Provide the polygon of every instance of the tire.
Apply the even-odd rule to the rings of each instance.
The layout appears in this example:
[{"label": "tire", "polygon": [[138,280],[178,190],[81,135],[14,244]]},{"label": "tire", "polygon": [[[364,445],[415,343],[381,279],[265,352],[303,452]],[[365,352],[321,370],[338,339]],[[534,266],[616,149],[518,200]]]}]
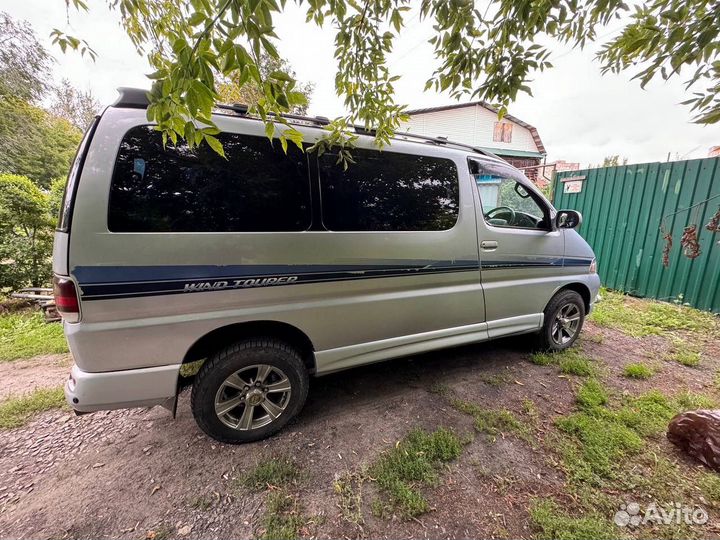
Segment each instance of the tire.
[{"label": "tire", "polygon": [[539,335],[538,345],[541,350],[552,351],[559,351],[564,350],[572,346],[578,337],[583,327],[585,315],[585,304],[580,294],[572,290],[564,290],[557,293],[549,302],[544,311],[544,323]]},{"label": "tire", "polygon": [[272,338],[255,338],[238,342],[209,357],[198,373],[192,388],[191,405],[194,417],[199,427],[210,437],[224,443],[237,444],[261,440],[277,432],[299,413],[306,400],[309,384],[308,373],[298,351],[286,343]]}]

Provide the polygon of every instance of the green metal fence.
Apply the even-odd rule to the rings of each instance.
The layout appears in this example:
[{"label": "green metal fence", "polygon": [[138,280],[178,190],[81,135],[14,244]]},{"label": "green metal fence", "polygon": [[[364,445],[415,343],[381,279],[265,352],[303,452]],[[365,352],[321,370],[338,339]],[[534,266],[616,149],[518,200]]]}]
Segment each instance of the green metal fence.
[{"label": "green metal fence", "polygon": [[[557,209],[576,209],[582,213],[584,219],[579,232],[593,248],[597,257],[599,273],[604,286],[639,296],[683,302],[698,308],[720,313],[720,232],[711,232],[705,228],[720,207],[720,157],[685,161],[642,164],[563,172],[557,175],[554,187],[553,200]],[[685,256],[680,242],[685,226],[697,225],[700,255],[692,260]],[[669,254],[669,267],[663,265],[664,239],[660,229],[662,222],[674,241]]]}]

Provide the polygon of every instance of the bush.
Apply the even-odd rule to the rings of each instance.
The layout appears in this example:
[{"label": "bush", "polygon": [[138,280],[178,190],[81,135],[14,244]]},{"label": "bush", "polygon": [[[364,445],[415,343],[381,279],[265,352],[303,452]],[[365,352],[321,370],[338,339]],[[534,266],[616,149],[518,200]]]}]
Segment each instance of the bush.
[{"label": "bush", "polygon": [[14,290],[27,286],[37,287],[49,284],[51,273],[51,257],[55,217],[51,215],[50,194],[40,189],[27,177],[0,173],[0,290]]}]

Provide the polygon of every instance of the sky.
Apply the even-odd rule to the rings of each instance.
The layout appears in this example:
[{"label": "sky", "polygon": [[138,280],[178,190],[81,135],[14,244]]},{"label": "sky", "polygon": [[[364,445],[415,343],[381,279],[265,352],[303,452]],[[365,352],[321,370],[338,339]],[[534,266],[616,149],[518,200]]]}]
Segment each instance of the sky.
[{"label": "sky", "polygon": [[[704,126],[692,124],[690,109],[680,104],[687,96],[681,79],[653,82],[643,90],[631,79],[632,73],[601,75],[592,48],[581,51],[553,44],[553,69],[535,75],[531,85],[533,96],[521,95],[509,108],[510,113],[537,128],[548,152],[548,161],[562,160],[581,163],[581,167],[601,163],[605,156],[618,155],[636,163],[671,160],[706,157],[711,146],[720,145],[720,125]],[[70,12],[68,19],[64,0],[0,0],[0,8],[15,18],[29,21],[38,37],[55,56],[54,75],[56,79],[67,78],[78,88],[92,91],[104,105],[116,100],[118,86],[150,87],[145,75],[151,71],[145,59],[138,55],[120,26],[118,14],[108,10],[103,1],[95,0],[89,13]],[[304,11],[289,1],[286,11],[275,21],[279,52],[289,61],[300,80],[316,84],[309,110],[310,114],[332,117],[343,114],[344,108],[334,89],[333,30],[305,23]],[[389,59],[390,71],[402,77],[396,84],[396,100],[410,108],[430,107],[456,103],[449,96],[422,91],[435,63],[431,47],[426,41],[434,34],[429,21],[420,21],[416,8],[407,17],[407,24]],[[50,43],[49,35],[55,27],[88,41],[99,55],[95,62],[74,53],[64,54]],[[598,33],[608,40],[620,27],[614,26]]]}]

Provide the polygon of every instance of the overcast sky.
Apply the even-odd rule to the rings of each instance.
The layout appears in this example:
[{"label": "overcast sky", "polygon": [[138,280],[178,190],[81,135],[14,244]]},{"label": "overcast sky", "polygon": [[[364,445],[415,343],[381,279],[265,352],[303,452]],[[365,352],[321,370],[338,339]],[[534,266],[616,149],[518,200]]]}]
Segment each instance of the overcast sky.
[{"label": "overcast sky", "polygon": [[[537,127],[547,149],[549,160],[579,161],[582,167],[601,162],[605,156],[617,154],[627,157],[630,163],[666,160],[669,152],[672,159],[706,157],[710,146],[720,145],[720,125],[702,127],[691,123],[689,109],[679,104],[685,97],[682,81],[656,82],[641,90],[630,74],[601,76],[598,63],[593,60],[593,50],[577,51],[557,45],[553,57],[554,69],[537,75],[531,85],[534,97],[522,96],[510,107],[510,113]],[[118,17],[97,0],[89,3],[94,6],[88,14],[71,13],[68,24],[64,0],[11,0],[2,0],[2,8],[14,17],[31,23],[39,37],[56,56],[55,79],[66,77],[77,87],[91,90],[105,105],[116,98],[115,88],[122,86],[149,87],[145,74],[151,71],[144,59],[137,54],[120,26]],[[304,23],[304,11],[289,2],[287,10],[276,22],[280,52],[292,65],[299,79],[316,84],[309,113],[331,117],[343,113],[343,106],[334,89],[333,33]],[[427,39],[434,33],[428,21],[420,22],[415,10],[408,17],[408,27],[396,44],[390,62],[391,71],[403,77],[396,85],[398,102],[413,108],[445,105],[453,102],[449,96],[423,92],[425,82],[432,72],[434,59]],[[49,35],[55,27],[87,40],[98,53],[96,63],[72,53],[64,55],[50,44]],[[609,36],[618,28],[610,27],[599,34]]]}]

